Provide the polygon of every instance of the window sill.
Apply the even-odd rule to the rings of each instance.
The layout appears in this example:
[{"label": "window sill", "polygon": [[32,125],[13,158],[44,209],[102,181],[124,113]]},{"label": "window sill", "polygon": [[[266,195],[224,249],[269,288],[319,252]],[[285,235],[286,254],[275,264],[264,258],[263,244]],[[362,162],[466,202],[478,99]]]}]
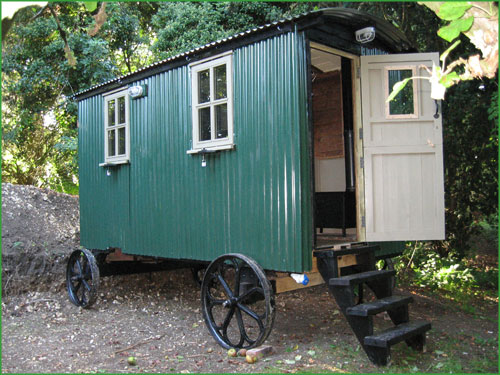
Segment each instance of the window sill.
[{"label": "window sill", "polygon": [[186,151],[187,154],[196,154],[211,153],[219,151],[232,150],[236,147],[233,143],[229,145],[215,146],[209,146],[205,148],[199,149],[194,149]]},{"label": "window sill", "polygon": [[99,167],[109,167],[118,166],[126,164],[130,164],[129,160],[121,160],[123,161],[119,161],[107,162],[101,163],[100,162]]}]

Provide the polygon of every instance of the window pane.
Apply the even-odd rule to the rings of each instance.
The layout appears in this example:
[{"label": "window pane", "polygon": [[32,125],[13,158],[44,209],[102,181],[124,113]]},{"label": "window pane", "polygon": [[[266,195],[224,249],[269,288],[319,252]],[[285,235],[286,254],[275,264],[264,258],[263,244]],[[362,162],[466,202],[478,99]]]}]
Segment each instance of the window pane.
[{"label": "window pane", "polygon": [[118,100],[119,119],[119,124],[122,124],[126,122],[125,117],[125,97],[119,97]]},{"label": "window pane", "polygon": [[198,103],[204,103],[210,101],[210,87],[209,70],[204,70],[199,72],[198,73]]},{"label": "window pane", "polygon": [[108,131],[108,156],[114,156],[116,155],[115,142],[115,131],[114,129]]},{"label": "window pane", "polygon": [[115,99],[108,101],[108,126],[114,126],[115,124]]},{"label": "window pane", "polygon": [[118,129],[118,154],[120,155],[124,155],[126,152],[126,136],[125,127],[122,127]]},{"label": "window pane", "polygon": [[220,99],[225,98],[227,97],[227,93],[226,72],[226,65],[221,65],[214,68],[215,76],[215,95],[216,99]]},{"label": "window pane", "polygon": [[210,108],[201,108],[203,109],[199,109],[199,140],[202,141],[210,140],[211,138],[211,134],[210,113]]},{"label": "window pane", "polygon": [[[413,80],[410,80],[402,91],[398,93],[394,100],[389,103],[389,115],[403,115],[414,114]],[[388,70],[388,77],[389,93],[392,92],[393,87],[396,83],[412,76],[412,70],[408,69],[402,70]]]},{"label": "window pane", "polygon": [[219,105],[215,106],[215,114],[216,134],[216,138],[225,138],[228,136],[228,132],[227,109],[227,104],[221,104],[223,105]]}]

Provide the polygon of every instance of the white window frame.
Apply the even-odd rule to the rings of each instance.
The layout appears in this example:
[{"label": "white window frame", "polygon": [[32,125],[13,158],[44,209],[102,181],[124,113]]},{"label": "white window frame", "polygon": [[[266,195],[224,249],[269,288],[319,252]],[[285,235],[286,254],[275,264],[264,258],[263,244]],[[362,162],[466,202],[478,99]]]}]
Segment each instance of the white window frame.
[{"label": "white window frame", "polygon": [[[390,114],[390,102],[386,102],[385,107],[385,115],[386,119],[414,119],[419,118],[419,100],[418,93],[419,91],[418,86],[420,80],[416,79],[411,80],[412,84],[413,96],[413,113],[409,114]],[[387,98],[392,90],[392,87],[389,87],[389,71],[406,70],[412,70],[412,77],[417,77],[417,67],[414,65],[396,65],[392,66],[385,67],[384,72],[385,98]]]},{"label": "white window frame", "polygon": [[[103,96],[105,100],[104,107],[104,146],[105,164],[123,164],[129,162],[130,148],[130,120],[129,111],[130,102],[127,87],[119,91],[110,93],[111,94]],[[117,124],[110,127],[108,125],[108,103],[112,100],[116,99],[115,112],[115,118],[117,122],[119,118],[119,107],[117,104],[120,97],[125,97],[125,123]],[[115,129],[115,149],[118,153],[119,145],[118,129],[123,127],[125,128],[125,154],[116,154],[113,156],[108,156],[108,130]]]},{"label": "white window frame", "polygon": [[[233,74],[232,65],[232,51],[224,54],[200,61],[189,65],[191,72],[192,111],[192,150],[188,150],[188,153],[196,153],[203,149],[212,150],[217,150],[232,149],[234,145],[233,114],[233,82],[232,78]],[[227,126],[228,136],[220,139],[215,138],[215,105],[227,103]],[[215,86],[213,81],[214,73],[214,68],[226,64],[226,80],[227,98],[214,100],[215,96],[214,94]],[[209,69],[210,85],[210,101],[202,104],[198,104],[198,72]],[[211,140],[199,141],[199,108],[210,108]]]}]

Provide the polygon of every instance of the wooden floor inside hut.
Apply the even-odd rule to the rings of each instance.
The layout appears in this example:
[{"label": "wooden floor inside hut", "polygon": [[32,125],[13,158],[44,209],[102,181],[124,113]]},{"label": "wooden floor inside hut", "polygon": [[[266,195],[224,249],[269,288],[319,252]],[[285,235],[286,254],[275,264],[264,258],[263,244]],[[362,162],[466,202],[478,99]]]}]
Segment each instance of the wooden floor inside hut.
[{"label": "wooden floor inside hut", "polygon": [[348,245],[356,241],[356,228],[348,228],[346,232],[346,236],[342,236],[342,230],[330,229],[324,229],[323,233],[319,233],[319,229],[316,234],[316,249],[327,248],[335,246],[340,246],[344,244]]}]

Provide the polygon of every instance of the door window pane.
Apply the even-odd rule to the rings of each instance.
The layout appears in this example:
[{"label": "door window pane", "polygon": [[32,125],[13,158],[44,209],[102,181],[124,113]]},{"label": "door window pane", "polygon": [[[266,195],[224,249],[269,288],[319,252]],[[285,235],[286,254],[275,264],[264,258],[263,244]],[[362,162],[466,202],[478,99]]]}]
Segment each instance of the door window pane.
[{"label": "door window pane", "polygon": [[115,99],[108,101],[108,126],[114,126],[115,124]]},{"label": "door window pane", "polygon": [[198,83],[199,87],[198,94],[198,103],[205,103],[210,101],[210,86],[209,69],[198,72]]},{"label": "door window pane", "polygon": [[206,108],[199,109],[199,140],[202,141],[210,140],[211,138],[211,133],[210,112],[210,107]]},{"label": "door window pane", "polygon": [[221,104],[223,105],[219,105],[215,106],[215,116],[216,134],[216,138],[225,138],[228,136],[228,132],[227,109],[227,104]]},{"label": "door window pane", "polygon": [[221,65],[214,68],[215,84],[215,95],[216,99],[222,99],[227,97],[227,93],[226,72],[226,65]]},{"label": "door window pane", "polygon": [[125,127],[122,127],[118,129],[118,154],[120,155],[124,155],[126,152],[126,136]]},{"label": "door window pane", "polygon": [[[413,80],[410,80],[407,84],[389,104],[389,115],[409,115],[414,114],[414,97]],[[389,93],[392,92],[393,86],[398,82],[408,78],[412,77],[413,73],[412,69],[403,69],[401,70],[388,70],[388,77]]]},{"label": "door window pane", "polygon": [[121,124],[125,123],[126,122],[125,115],[125,97],[122,97],[118,98],[118,103],[119,119],[118,123]]},{"label": "door window pane", "polygon": [[115,145],[115,131],[114,129],[108,131],[108,156],[115,156],[116,152]]}]

